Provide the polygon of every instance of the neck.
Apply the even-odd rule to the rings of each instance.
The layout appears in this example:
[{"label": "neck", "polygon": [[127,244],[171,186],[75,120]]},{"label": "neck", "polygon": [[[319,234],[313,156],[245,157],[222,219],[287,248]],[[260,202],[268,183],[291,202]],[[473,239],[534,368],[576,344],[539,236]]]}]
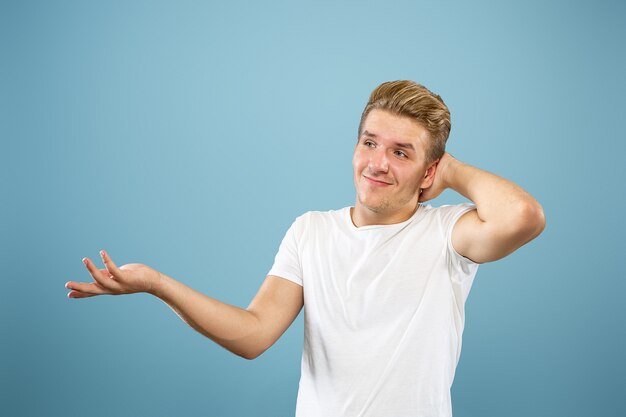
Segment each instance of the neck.
[{"label": "neck", "polygon": [[379,211],[375,211],[369,208],[363,206],[357,201],[354,207],[350,209],[350,213],[353,224],[357,227],[360,227],[374,225],[385,225],[401,223],[409,219],[416,212],[420,205],[417,201],[414,206],[409,208],[392,212]]}]

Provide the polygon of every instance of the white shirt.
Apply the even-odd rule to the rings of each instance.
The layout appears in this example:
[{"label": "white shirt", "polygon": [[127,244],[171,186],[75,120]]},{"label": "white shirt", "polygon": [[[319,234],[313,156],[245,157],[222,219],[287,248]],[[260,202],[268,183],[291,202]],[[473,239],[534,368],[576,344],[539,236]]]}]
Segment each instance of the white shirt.
[{"label": "white shirt", "polygon": [[364,417],[369,416],[392,417],[447,417],[452,416],[450,390],[460,355],[464,320],[463,308],[479,265],[455,252],[451,242],[452,227],[460,215],[476,207],[468,204],[441,207],[419,206],[411,218],[399,224],[357,227],[352,223],[349,207],[330,212],[309,212],[297,218],[284,237],[269,274],[303,285],[305,334],[296,417]]}]

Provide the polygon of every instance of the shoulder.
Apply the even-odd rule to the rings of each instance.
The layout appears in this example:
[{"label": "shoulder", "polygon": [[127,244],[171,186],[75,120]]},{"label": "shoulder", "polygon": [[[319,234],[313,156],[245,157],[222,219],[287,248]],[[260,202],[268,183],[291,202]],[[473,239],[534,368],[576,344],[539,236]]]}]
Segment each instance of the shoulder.
[{"label": "shoulder", "polygon": [[472,203],[460,203],[462,204],[448,205],[441,206],[435,209],[433,215],[436,217],[439,231],[444,241],[450,255],[449,259],[456,265],[460,267],[467,272],[466,266],[472,264],[477,265],[478,263],[467,257],[465,252],[457,251],[458,243],[454,242],[453,235],[461,219],[468,213],[476,209],[476,205]]},{"label": "shoulder", "polygon": [[440,222],[441,224],[448,225],[454,222],[466,212],[476,209],[475,205],[471,203],[460,203],[462,204],[448,205],[444,205],[437,207],[433,207],[429,205],[424,206],[424,217]]},{"label": "shoulder", "polygon": [[336,221],[341,221],[346,215],[349,211],[350,207],[346,207],[339,209],[335,210],[321,211],[309,211],[304,213],[297,218],[296,221],[305,222],[313,222]]},{"label": "shoulder", "polygon": [[472,203],[461,203],[459,204],[448,205],[444,205],[437,207],[426,206],[428,209],[434,213],[440,216],[446,216],[453,215],[457,213],[461,213],[475,208],[475,205]]},{"label": "shoulder", "polygon": [[292,226],[302,233],[311,228],[318,229],[325,226],[330,227],[338,225],[342,223],[347,215],[348,217],[349,215],[350,206],[335,210],[321,211],[309,211],[302,214],[296,218]]}]

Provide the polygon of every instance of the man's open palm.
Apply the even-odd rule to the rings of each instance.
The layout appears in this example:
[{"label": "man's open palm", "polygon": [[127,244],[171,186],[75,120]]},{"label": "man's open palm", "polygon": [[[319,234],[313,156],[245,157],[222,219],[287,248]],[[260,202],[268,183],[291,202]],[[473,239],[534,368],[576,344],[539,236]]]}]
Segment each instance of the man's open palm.
[{"label": "man's open palm", "polygon": [[101,256],[105,266],[105,269],[98,269],[94,263],[88,258],[84,258],[83,262],[95,282],[90,283],[84,282],[75,282],[71,281],[66,283],[66,287],[72,290],[68,295],[69,298],[84,298],[99,295],[118,295],[152,291],[156,282],[159,278],[159,272],[143,264],[127,264],[118,268],[105,251],[101,251]]}]

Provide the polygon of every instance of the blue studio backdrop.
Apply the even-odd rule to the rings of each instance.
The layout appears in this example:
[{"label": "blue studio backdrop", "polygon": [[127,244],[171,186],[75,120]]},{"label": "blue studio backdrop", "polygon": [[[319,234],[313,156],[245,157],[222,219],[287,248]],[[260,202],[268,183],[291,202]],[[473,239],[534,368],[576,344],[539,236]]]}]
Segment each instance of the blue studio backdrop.
[{"label": "blue studio backdrop", "polygon": [[[0,6],[0,175],[2,198],[0,209],[0,415],[14,416],[290,416],[294,414],[303,334],[301,316],[272,348],[254,362],[238,358],[187,327],[162,301],[145,294],[69,301],[64,282],[91,280],[80,260],[86,255],[100,264],[97,251],[106,248],[117,263],[145,263],[212,297],[244,308],[256,293],[291,222],[304,211],[334,209],[354,204],[351,160],[359,117],[371,90],[384,80],[414,79],[442,96],[452,111],[452,130],[447,149],[459,159],[512,180],[534,195],[544,207],[548,223],[543,235],[507,258],[480,268],[468,300],[463,349],[452,392],[455,417],[619,416],[623,410],[625,332],[623,250],[624,165],[625,137],[619,124],[625,113],[626,9],[622,1],[594,1],[456,2],[254,1],[1,1]],[[463,197],[447,190],[433,205],[463,202]]]}]

